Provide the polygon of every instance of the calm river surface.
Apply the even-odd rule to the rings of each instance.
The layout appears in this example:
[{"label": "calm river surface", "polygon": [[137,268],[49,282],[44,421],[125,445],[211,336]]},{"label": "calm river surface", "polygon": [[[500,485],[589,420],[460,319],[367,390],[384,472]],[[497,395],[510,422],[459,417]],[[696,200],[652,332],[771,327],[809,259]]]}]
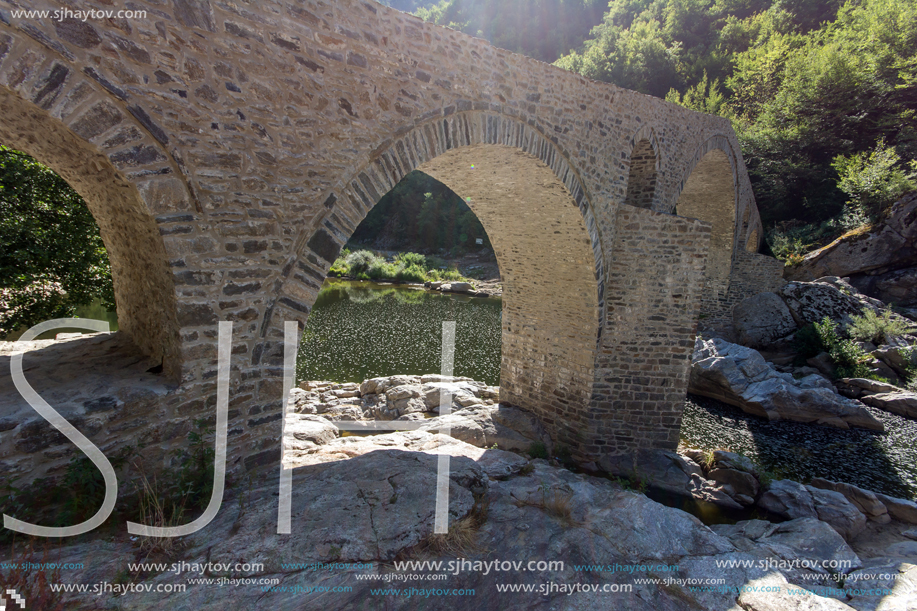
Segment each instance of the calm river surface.
[{"label": "calm river surface", "polygon": [[437,293],[401,286],[329,279],[325,283],[309,317],[301,341],[297,364],[298,380],[327,380],[339,382],[359,382],[369,378],[399,374],[427,374],[441,372],[441,330],[443,321],[456,321],[456,341],[454,359],[454,376],[465,376],[493,385],[499,385],[501,350],[501,298],[477,298]]}]

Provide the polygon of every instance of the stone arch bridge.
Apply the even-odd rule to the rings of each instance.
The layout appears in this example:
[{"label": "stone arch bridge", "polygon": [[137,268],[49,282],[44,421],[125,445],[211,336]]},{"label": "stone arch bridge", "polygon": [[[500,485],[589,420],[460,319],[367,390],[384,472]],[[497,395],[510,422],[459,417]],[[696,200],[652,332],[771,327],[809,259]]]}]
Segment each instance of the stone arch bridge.
[{"label": "stone arch bridge", "polygon": [[[491,237],[505,282],[501,398],[538,414],[558,442],[570,445],[581,460],[644,447],[672,448],[677,444],[694,334],[701,309],[712,321],[728,317],[733,303],[778,281],[779,264],[757,253],[763,231],[736,138],[727,121],[578,76],[366,0],[221,3],[199,0],[130,3],[129,14],[105,1],[84,5],[110,14],[61,19],[55,2],[35,0],[29,8],[50,11],[47,16],[15,14],[16,3],[0,0],[0,142],[29,153],[61,174],[86,200],[102,231],[113,268],[121,328],[137,349],[164,368],[160,377],[169,389],[155,401],[108,411],[76,406],[72,417],[94,427],[144,437],[153,455],[183,437],[193,419],[213,415],[217,321],[234,320],[229,437],[231,469],[275,465],[279,455],[284,321],[305,322],[331,262],[361,220],[380,198],[413,168],[432,174],[468,201]],[[25,423],[12,422],[0,447],[8,469],[23,471],[30,462],[11,458],[32,447],[31,460],[55,460],[53,435],[29,446]]]}]

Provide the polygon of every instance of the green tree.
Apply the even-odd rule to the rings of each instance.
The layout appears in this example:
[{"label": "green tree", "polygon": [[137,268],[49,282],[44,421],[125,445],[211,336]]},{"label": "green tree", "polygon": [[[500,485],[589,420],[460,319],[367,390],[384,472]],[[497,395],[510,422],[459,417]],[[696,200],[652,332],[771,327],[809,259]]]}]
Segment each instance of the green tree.
[{"label": "green tree", "polygon": [[30,326],[49,318],[71,316],[76,306],[88,304],[98,297],[109,309],[114,309],[114,298],[109,261],[96,224],[84,201],[60,176],[27,155],[0,145],[0,333],[6,334],[21,326]]},{"label": "green tree", "polygon": [[880,141],[872,151],[848,156],[838,155],[832,164],[839,174],[838,188],[849,196],[845,211],[847,215],[876,218],[883,214],[896,201],[907,192],[917,188],[917,162],[913,161],[910,164],[913,171],[909,173],[902,167],[901,158],[893,148]]}]

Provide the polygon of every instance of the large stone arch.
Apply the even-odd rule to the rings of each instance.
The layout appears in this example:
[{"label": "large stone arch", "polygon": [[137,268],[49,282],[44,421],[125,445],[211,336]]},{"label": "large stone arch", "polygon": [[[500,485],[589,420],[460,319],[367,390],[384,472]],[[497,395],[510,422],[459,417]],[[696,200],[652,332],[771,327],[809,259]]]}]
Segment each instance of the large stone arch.
[{"label": "large stone arch", "polygon": [[656,201],[656,194],[661,164],[660,159],[660,147],[654,130],[648,126],[644,126],[634,135],[629,160],[629,166],[625,204],[640,208],[654,209]]},{"label": "large stone arch", "polygon": [[721,137],[713,137],[702,145],[688,166],[675,207],[674,213],[678,216],[697,219],[711,223],[711,235],[705,274],[705,288],[709,298],[724,297],[729,286],[736,240],[737,226],[738,182],[735,156],[727,140]]},{"label": "large stone arch", "polygon": [[498,115],[483,113],[460,113],[454,116],[426,123],[376,149],[373,160],[346,182],[339,194],[329,195],[327,217],[305,242],[304,252],[275,302],[271,330],[284,320],[305,320],[324,277],[340,249],[372,207],[408,173],[416,168],[444,183],[466,200],[483,224],[495,249],[503,280],[503,360],[501,368],[501,399],[534,411],[558,439],[571,444],[577,430],[584,425],[585,407],[592,393],[597,346],[601,338],[602,286],[604,257],[588,197],[569,161],[545,138],[529,126]]},{"label": "large stone arch", "polygon": [[35,78],[0,82],[0,142],[32,156],[58,173],[83,197],[97,223],[111,263],[120,328],[145,355],[155,362],[161,362],[167,375],[177,379],[182,367],[175,287],[162,237],[151,210],[151,205],[173,206],[177,200],[189,200],[180,182],[161,178],[163,170],[155,180],[130,181],[125,175],[128,171],[153,163],[171,168],[167,156],[126,111],[86,80],[72,75],[71,69],[61,62],[48,60],[43,64],[41,55],[24,49],[19,63],[36,71]]}]

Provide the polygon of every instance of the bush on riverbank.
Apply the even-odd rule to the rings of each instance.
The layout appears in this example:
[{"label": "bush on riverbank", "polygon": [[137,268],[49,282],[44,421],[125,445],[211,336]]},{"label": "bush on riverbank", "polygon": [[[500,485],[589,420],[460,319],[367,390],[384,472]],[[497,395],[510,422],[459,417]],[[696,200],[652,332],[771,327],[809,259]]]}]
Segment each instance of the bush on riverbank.
[{"label": "bush on riverbank", "polygon": [[399,253],[393,262],[368,250],[351,251],[344,249],[330,268],[328,275],[335,277],[349,277],[361,280],[383,280],[419,283],[430,281],[453,281],[472,282],[460,273],[454,266],[448,267],[445,261],[437,257],[426,256],[416,253]]}]

